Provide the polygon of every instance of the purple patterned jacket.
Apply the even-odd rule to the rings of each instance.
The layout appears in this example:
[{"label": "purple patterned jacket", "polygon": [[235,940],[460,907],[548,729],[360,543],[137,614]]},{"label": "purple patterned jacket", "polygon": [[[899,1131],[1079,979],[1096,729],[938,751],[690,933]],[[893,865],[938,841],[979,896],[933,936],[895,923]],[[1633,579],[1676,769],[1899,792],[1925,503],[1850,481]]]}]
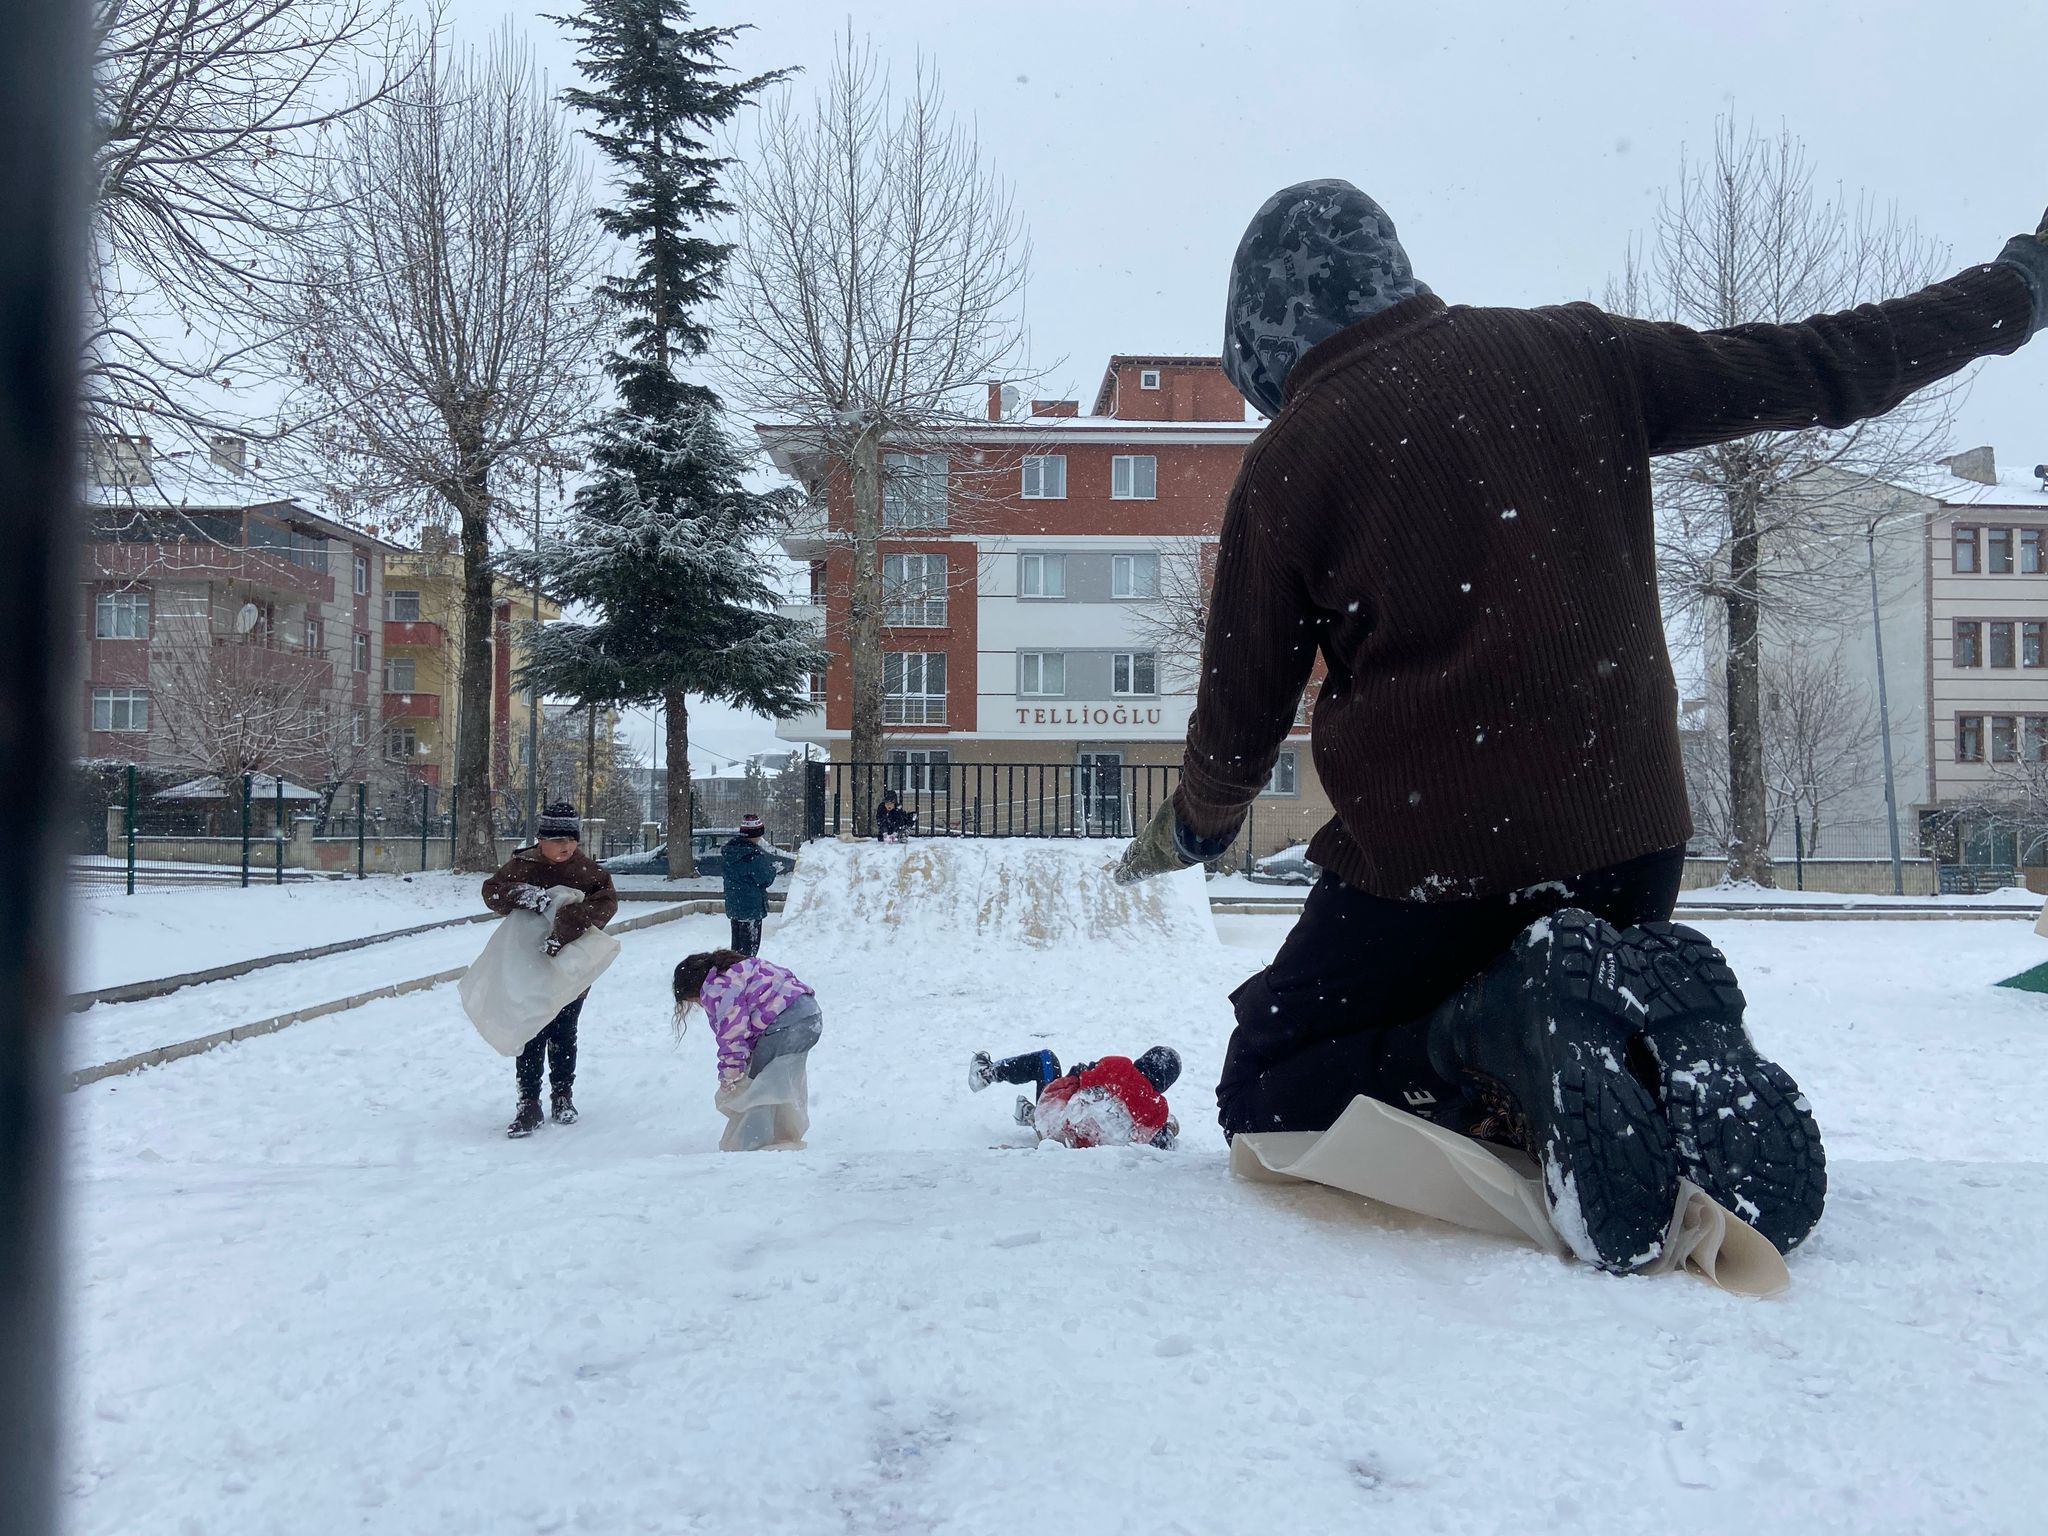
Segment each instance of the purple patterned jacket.
[{"label": "purple patterned jacket", "polygon": [[745,1070],[756,1042],[796,998],[815,995],[814,990],[788,970],[757,957],[747,957],[704,981],[699,998],[717,1045],[717,1065],[722,1078]]}]

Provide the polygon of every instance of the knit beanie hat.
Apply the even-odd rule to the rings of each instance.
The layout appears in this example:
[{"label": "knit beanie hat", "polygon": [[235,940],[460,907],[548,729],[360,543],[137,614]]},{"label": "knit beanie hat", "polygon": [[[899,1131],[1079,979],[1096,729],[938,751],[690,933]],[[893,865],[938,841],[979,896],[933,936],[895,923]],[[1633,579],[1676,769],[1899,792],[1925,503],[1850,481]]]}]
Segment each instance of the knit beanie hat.
[{"label": "knit beanie hat", "polygon": [[738,831],[742,836],[757,837],[765,834],[765,824],[761,817],[753,813],[741,817],[738,826]]},{"label": "knit beanie hat", "polygon": [[1176,1051],[1169,1047],[1155,1046],[1136,1059],[1134,1065],[1137,1070],[1156,1091],[1162,1094],[1177,1081],[1182,1069],[1181,1059]]},{"label": "knit beanie hat", "polygon": [[1284,404],[1287,378],[1299,358],[1317,343],[1404,300],[1431,293],[1414,275],[1391,218],[1374,200],[1345,180],[1325,179],[1300,183],[1273,194],[1254,216],[1235,255],[1230,276],[1222,364],[1226,374],[1256,410],[1275,418]]},{"label": "knit beanie hat", "polygon": [[539,819],[536,839],[570,838],[580,841],[580,823],[574,804],[564,799],[548,803]]}]

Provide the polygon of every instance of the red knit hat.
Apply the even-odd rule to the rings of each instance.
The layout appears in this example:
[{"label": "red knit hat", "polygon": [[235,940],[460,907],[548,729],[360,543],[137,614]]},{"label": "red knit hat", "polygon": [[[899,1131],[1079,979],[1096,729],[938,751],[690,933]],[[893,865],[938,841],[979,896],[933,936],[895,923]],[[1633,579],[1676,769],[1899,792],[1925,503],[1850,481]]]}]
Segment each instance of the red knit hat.
[{"label": "red knit hat", "polygon": [[760,816],[752,814],[742,816],[739,822],[738,829],[742,836],[755,837],[765,834],[765,824]]}]

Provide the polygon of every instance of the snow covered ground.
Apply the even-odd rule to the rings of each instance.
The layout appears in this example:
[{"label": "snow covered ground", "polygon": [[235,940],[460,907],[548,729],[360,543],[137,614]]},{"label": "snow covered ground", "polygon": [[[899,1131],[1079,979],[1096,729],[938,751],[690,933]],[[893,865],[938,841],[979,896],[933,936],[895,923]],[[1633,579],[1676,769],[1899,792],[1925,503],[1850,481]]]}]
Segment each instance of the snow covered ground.
[{"label": "snow covered ground", "polygon": [[429,873],[406,876],[379,876],[363,881],[331,881],[215,887],[141,887],[132,897],[118,888],[87,886],[73,888],[70,989],[91,991],[473,914],[481,907],[476,876]]},{"label": "snow covered ground", "polygon": [[[818,986],[827,1028],[812,1065],[812,1143],[802,1154],[720,1156],[707,1031],[670,1039],[666,973],[685,950],[723,941],[722,920],[691,917],[632,936],[585,1012],[578,1126],[506,1143],[512,1074],[462,1020],[452,987],[365,1007],[72,1096],[73,1324],[65,1478],[74,1532],[988,1532],[1489,1531],[2014,1532],[2037,1530],[2048,1474],[2036,1442],[2048,1410],[2048,1243],[2033,1216],[2048,1200],[2048,1163],[2029,1133],[2048,1094],[2048,999],[1989,985],[2048,954],[2024,923],[1729,923],[1713,930],[1750,987],[1756,1032],[1807,1086],[1833,1153],[1831,1207],[1780,1300],[1744,1303],[1682,1278],[1621,1281],[1319,1190],[1235,1184],[1206,1106],[1230,1020],[1224,994],[1278,945],[1284,918],[1222,918],[1213,944],[1170,927],[1138,949],[1109,932],[1040,951],[960,928],[973,910],[951,906],[948,930],[770,922],[766,949]],[[1003,1091],[965,1092],[966,1053],[1050,1045],[1069,1059],[1164,1041],[1184,1052],[1180,1150],[1079,1153],[1023,1147]]]}]

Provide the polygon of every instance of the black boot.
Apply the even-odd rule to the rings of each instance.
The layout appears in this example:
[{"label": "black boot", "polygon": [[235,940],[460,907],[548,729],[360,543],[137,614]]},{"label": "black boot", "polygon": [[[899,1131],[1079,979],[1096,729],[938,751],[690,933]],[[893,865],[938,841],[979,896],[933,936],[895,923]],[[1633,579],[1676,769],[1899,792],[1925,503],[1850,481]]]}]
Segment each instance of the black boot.
[{"label": "black boot", "polygon": [[577,1122],[578,1113],[573,1104],[571,1090],[568,1085],[552,1088],[550,1121],[558,1125],[571,1125]]},{"label": "black boot", "polygon": [[1826,1188],[1825,1157],[1820,1134],[1805,1098],[1789,1074],[1757,1051],[1743,1023],[1745,998],[1722,953],[1693,928],[1666,922],[1625,930],[1621,939],[1630,946],[1629,985],[1646,1012],[1638,1026],[1656,1061],[1658,1095],[1672,1131],[1681,1172],[1787,1253],[1807,1236],[1822,1215]]},{"label": "black boot", "polygon": [[517,1139],[529,1136],[543,1124],[543,1115],[537,1098],[522,1098],[519,1103],[513,1119],[505,1132],[509,1138]]},{"label": "black boot", "polygon": [[1649,1086],[1633,1071],[1629,1046],[1634,1008],[1621,988],[1623,943],[1613,926],[1582,910],[1566,909],[1531,926],[1500,959],[1434,1012],[1427,1023],[1432,1065],[1446,1078],[1471,1082],[1516,1121],[1517,1139],[1537,1162],[1554,1225],[1575,1255],[1612,1272],[1632,1271],[1658,1258],[1675,1209],[1678,1171],[1671,1132]]}]

